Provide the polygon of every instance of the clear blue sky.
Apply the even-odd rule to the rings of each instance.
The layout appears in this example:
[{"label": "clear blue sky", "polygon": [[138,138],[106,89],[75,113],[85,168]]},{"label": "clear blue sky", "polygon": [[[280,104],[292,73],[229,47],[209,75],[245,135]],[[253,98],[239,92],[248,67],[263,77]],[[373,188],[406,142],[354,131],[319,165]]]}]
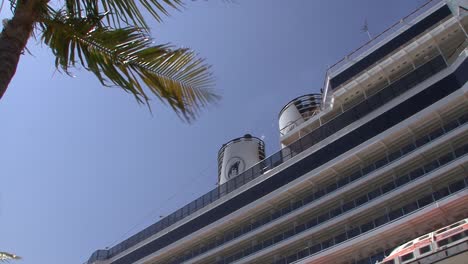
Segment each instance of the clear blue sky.
[{"label": "clear blue sky", "polygon": [[[278,111],[292,98],[308,93],[318,92],[322,85],[326,67],[367,41],[367,35],[360,30],[366,18],[372,35],[380,32],[422,4],[422,0],[352,0],[331,1],[327,0],[236,0],[234,4],[216,0],[190,2],[184,12],[175,12],[161,24],[151,21],[152,33],[156,40],[193,48],[212,64],[216,79],[216,89],[224,96],[219,105],[206,109],[195,123],[189,125],[182,122],[172,112],[155,101],[153,105],[154,115],[134,101],[133,97],[116,88],[103,88],[91,74],[76,69],[74,79],[55,71],[53,56],[43,45],[32,39],[28,46],[33,55],[22,56],[18,71],[5,96],[0,102],[0,184],[0,250],[12,251],[24,257],[19,263],[30,264],[46,263],[50,264],[83,263],[95,249],[103,248],[123,239],[157,220],[159,216],[172,212],[215,186],[217,150],[224,142],[247,133],[265,137],[268,154],[279,149],[277,122]],[[0,17],[6,17],[7,4]]]}]

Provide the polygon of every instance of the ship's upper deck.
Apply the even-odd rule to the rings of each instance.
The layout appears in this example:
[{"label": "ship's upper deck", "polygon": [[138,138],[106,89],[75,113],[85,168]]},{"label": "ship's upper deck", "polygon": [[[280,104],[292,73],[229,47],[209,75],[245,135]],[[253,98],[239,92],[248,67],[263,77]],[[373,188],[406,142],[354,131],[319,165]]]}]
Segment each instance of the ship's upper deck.
[{"label": "ship's upper deck", "polygon": [[[158,244],[167,245],[175,241],[180,237],[184,237],[189,230],[196,230],[232,212],[245,205],[248,200],[255,200],[255,196],[270,192],[292,180],[294,175],[286,177],[287,171],[280,172],[283,176],[275,175],[279,166],[310,147],[307,140],[290,145],[273,154],[229,181],[217,187],[157,222],[109,249],[96,251],[89,259],[88,263],[116,258],[129,252],[138,245],[151,241],[159,241],[153,248]],[[341,90],[347,91],[346,85],[350,84],[355,78],[359,74],[374,66],[401,48],[404,44],[444,21],[452,17],[452,13],[445,1],[431,1],[396,24],[373,40],[357,50],[330,68],[327,74],[327,84],[324,90],[324,103],[330,103],[332,96]],[[444,62],[440,56],[431,56],[422,62],[438,70]],[[331,143],[326,153],[319,157],[324,162],[346,146],[332,148]],[[303,170],[306,168],[300,164],[296,164],[296,170]],[[427,69],[421,66],[420,71]],[[312,163],[306,166],[317,165]]]},{"label": "ship's upper deck", "polygon": [[439,54],[447,64],[452,63],[458,51],[466,46],[466,38],[467,34],[465,29],[468,25],[467,12],[460,13],[456,1],[442,1],[432,0],[427,3],[396,23],[373,39],[349,54],[328,69],[325,78],[322,97],[322,105],[319,113],[303,122],[291,126],[280,127],[280,140],[283,146],[287,146],[303,136],[316,130],[337,118],[353,107],[403,78],[426,63]]},{"label": "ship's upper deck", "polygon": [[387,29],[362,46],[350,53],[330,67],[327,71],[328,84],[327,88],[335,91],[343,86],[357,75],[386,57],[390,54],[401,48],[412,39],[429,29],[452,14],[449,8],[444,1],[430,1],[425,4]]}]

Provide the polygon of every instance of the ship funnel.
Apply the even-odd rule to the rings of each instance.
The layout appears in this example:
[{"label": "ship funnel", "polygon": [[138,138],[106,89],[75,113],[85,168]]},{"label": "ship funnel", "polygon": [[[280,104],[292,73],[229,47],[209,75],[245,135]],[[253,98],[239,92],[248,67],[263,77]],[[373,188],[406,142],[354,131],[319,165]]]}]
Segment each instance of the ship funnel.
[{"label": "ship funnel", "polygon": [[293,129],[313,116],[319,113],[322,98],[320,94],[307,94],[294,99],[287,104],[282,109],[279,114],[279,126],[280,134],[284,135]]},{"label": "ship funnel", "polygon": [[231,140],[222,146],[218,153],[218,184],[220,185],[235,177],[265,158],[265,147],[264,142],[260,139],[247,134],[242,137]]}]

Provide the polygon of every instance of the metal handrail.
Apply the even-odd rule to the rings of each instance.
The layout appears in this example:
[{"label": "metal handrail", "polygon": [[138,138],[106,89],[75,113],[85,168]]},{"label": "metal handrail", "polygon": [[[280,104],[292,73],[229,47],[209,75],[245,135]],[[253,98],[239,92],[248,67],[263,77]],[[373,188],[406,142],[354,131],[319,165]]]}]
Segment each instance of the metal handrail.
[{"label": "metal handrail", "polygon": [[[426,62],[418,66],[414,69],[404,74],[393,80],[389,83],[377,91],[373,94],[367,97],[367,99],[372,97],[378,92],[386,88],[405,77],[424,65],[432,60],[438,56],[440,56],[443,54],[437,54],[433,56],[429,58],[428,58]],[[342,111],[341,113],[323,123],[321,123],[321,127],[322,126],[336,119],[346,112],[348,111]]]},{"label": "metal handrail", "polygon": [[[129,246],[127,245],[134,245],[175,223],[210,204],[250,181],[262,175],[266,170],[274,168],[297,154],[291,152],[288,154],[284,153],[285,149],[291,151],[291,147],[286,147],[261,161],[238,176],[219,186],[202,196],[181,208],[157,222],[153,225],[160,224],[162,229],[151,231],[147,231],[153,227],[149,227],[141,231],[113,247],[107,251],[107,257],[111,257],[121,252]],[[173,222],[169,221],[169,218],[183,212],[184,212],[183,218],[178,219]],[[198,204],[198,201],[203,201],[204,197],[208,197],[208,202],[202,205]],[[92,262],[97,256],[92,257],[88,263]],[[194,211],[188,212],[190,207],[191,209],[193,204]],[[305,147],[300,144],[301,148],[309,148],[310,146]],[[228,185],[234,188],[228,189]],[[242,182],[238,181],[242,178]],[[298,152],[302,152],[303,149]]]},{"label": "metal handrail", "polygon": [[[417,17],[434,6],[441,2],[441,0],[430,0],[424,4],[420,7],[415,10],[411,13],[392,25],[388,28],[358,48],[351,52],[340,60],[328,68],[327,72],[331,73],[337,70],[342,66],[344,66],[343,62],[347,62],[352,60],[362,55],[378,44],[376,41],[381,40],[393,33],[402,28],[406,25],[405,21]],[[386,34],[391,31],[393,31],[389,34]]]},{"label": "metal handrail", "polygon": [[462,51],[468,47],[468,39],[465,38],[457,47],[451,54],[447,56],[447,60],[449,63],[453,63],[456,59],[462,52]]},{"label": "metal handrail", "polygon": [[[457,127],[453,127],[453,128],[445,130],[444,129],[444,133],[440,134],[435,137],[431,137],[429,136],[435,132],[433,131],[425,135],[420,137],[419,139],[430,137],[428,141],[414,149],[415,150],[410,151],[395,159],[391,161],[390,154],[386,156],[388,163],[380,167],[381,168],[382,168],[393,162],[397,162],[401,158],[403,158],[411,153],[413,153],[421,148],[442,137],[448,133],[452,132]],[[326,191],[326,187],[323,188],[318,190],[316,193],[324,191],[323,196],[321,196],[315,199],[311,200],[307,202],[306,201],[307,198],[302,199],[301,206],[296,208],[296,209],[291,208],[291,209],[288,213],[282,214],[276,218],[271,217],[268,221],[258,224],[256,228],[252,228],[251,230],[253,230],[269,223],[283,216],[293,212],[297,209],[301,208],[304,206],[324,197],[325,197],[331,193]],[[368,174],[372,173],[374,171],[370,171],[366,173],[362,171],[360,171],[360,177],[353,180],[350,179],[348,183],[352,183],[356,180],[361,178]],[[221,244],[216,244],[216,248],[232,240],[226,240],[226,237],[230,235],[225,234],[223,238],[222,237],[223,241]],[[461,123],[463,122],[461,118],[455,120],[456,122],[459,126],[462,126],[466,123]],[[410,145],[415,145],[418,140],[414,140],[414,142],[409,144]],[[403,149],[407,147],[407,146],[400,148],[400,153],[402,153]],[[238,236],[241,236],[250,232],[250,229],[247,233],[242,233]],[[230,236],[231,235],[232,239],[236,238],[231,232]],[[337,186],[337,190],[341,189],[340,188],[346,186],[344,185],[340,187]],[[446,165],[448,164],[443,164],[445,165],[440,165],[441,168]],[[346,177],[351,177],[351,174]],[[424,166],[420,167],[424,169]],[[196,255],[192,256],[196,258]],[[375,163],[374,164],[376,167]]]},{"label": "metal handrail", "polygon": [[[285,135],[293,129],[293,128],[290,127],[294,125],[294,126],[298,125],[297,122],[301,120],[307,121],[308,120],[312,117],[316,115],[319,111],[320,110],[316,110],[314,111],[310,111],[306,113],[304,113],[304,116],[302,116],[291,122],[287,125],[279,130],[281,136],[283,136]],[[288,129],[289,127],[290,129]]]}]

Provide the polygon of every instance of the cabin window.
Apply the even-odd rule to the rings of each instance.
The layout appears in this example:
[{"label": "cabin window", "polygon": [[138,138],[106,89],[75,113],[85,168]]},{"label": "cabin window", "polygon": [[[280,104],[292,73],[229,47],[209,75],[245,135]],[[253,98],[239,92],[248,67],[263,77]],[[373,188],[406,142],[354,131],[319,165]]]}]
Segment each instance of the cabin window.
[{"label": "cabin window", "polygon": [[463,234],[464,233],[460,233],[453,235],[451,238],[451,242],[454,242],[460,240],[464,237]]},{"label": "cabin window", "polygon": [[447,245],[447,244],[455,242],[460,240],[464,238],[468,235],[468,232],[466,231],[451,236],[442,240],[437,243],[439,247],[441,247]]},{"label": "cabin window", "polygon": [[447,228],[442,228],[444,229],[441,229],[437,231],[436,230],[436,234],[439,234],[447,230]]},{"label": "cabin window", "polygon": [[454,224],[450,226],[449,225],[449,229],[451,229],[459,226],[463,224],[462,222],[459,222]]},{"label": "cabin window", "polygon": [[273,243],[273,239],[269,238],[271,239],[268,239],[264,241],[263,240],[263,245],[264,247],[268,247],[272,245]]},{"label": "cabin window", "polygon": [[456,223],[452,225],[451,225],[447,228],[451,229],[461,225],[463,223],[457,222],[459,223]]},{"label": "cabin window", "polygon": [[444,246],[448,244],[448,238],[441,240],[438,242],[437,243],[438,247],[440,247]]},{"label": "cabin window", "polygon": [[402,248],[406,248],[414,244],[413,243],[412,241],[408,243]]},{"label": "cabin window", "polygon": [[430,235],[428,234],[426,235],[425,235],[419,238],[419,241],[423,240],[427,238],[429,238]]},{"label": "cabin window", "polygon": [[429,245],[422,247],[419,249],[419,253],[422,255],[423,254],[425,254],[431,251],[431,246]]},{"label": "cabin window", "polygon": [[408,261],[414,258],[414,254],[412,253],[408,253],[408,254],[401,256],[401,259],[404,263],[404,261]]},{"label": "cabin window", "polygon": [[301,259],[307,257],[309,254],[309,249],[307,248],[298,252],[298,258]]}]

